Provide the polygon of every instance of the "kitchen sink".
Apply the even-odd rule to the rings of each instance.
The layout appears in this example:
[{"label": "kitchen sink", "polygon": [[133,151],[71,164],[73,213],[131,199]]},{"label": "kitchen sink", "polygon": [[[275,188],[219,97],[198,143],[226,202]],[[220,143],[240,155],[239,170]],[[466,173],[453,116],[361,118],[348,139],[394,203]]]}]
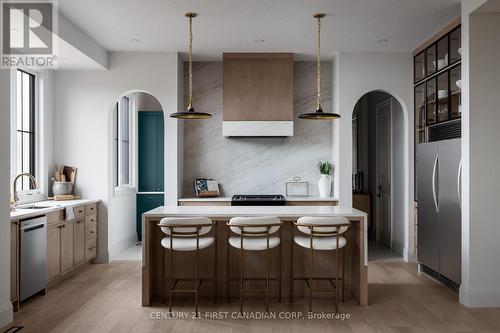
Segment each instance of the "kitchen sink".
[{"label": "kitchen sink", "polygon": [[31,210],[38,210],[50,208],[54,207],[58,207],[61,205],[55,205],[39,206],[35,204],[28,204],[30,205],[25,205],[19,206],[14,209],[18,210],[22,210],[24,209]]}]

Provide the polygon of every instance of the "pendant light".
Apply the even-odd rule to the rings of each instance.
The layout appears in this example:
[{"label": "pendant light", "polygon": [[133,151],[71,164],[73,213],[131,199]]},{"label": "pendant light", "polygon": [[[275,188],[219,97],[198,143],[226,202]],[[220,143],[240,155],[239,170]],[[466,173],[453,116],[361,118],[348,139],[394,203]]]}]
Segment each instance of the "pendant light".
[{"label": "pendant light", "polygon": [[317,98],[316,111],[299,115],[299,119],[316,120],[331,120],[340,118],[340,114],[324,112],[321,105],[321,73],[320,50],[320,41],[321,19],[326,15],[322,13],[317,13],[312,16],[317,19]]},{"label": "pendant light", "polygon": [[192,82],[192,42],[193,38],[192,33],[192,19],[198,15],[195,13],[189,12],[184,15],[189,19],[189,49],[188,70],[189,74],[188,75],[189,89],[187,110],[174,113],[169,116],[171,117],[181,119],[207,119],[212,117],[212,115],[208,113],[198,112],[195,111],[192,105],[192,89],[193,91]]}]

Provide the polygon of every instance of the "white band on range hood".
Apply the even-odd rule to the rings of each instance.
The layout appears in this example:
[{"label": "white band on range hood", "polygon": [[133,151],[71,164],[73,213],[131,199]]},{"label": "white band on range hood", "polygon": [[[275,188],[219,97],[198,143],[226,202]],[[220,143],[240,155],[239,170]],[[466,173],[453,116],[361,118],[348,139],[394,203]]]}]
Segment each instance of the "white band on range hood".
[{"label": "white band on range hood", "polygon": [[293,136],[293,121],[223,121],[223,136],[230,137],[284,137]]}]

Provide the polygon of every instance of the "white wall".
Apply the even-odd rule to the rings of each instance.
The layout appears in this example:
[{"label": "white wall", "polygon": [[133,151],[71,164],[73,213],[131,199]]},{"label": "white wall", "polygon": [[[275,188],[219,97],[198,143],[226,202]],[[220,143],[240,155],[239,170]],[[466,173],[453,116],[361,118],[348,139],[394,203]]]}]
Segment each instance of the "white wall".
[{"label": "white wall", "polygon": [[54,129],[53,108],[53,71],[45,70],[40,72],[38,77],[39,81],[39,91],[41,92],[39,102],[39,131],[37,136],[38,148],[38,161],[40,165],[37,170],[38,173],[37,180],[43,192],[48,195],[52,194],[50,186],[52,185],[51,179],[54,175],[53,169],[53,133]]},{"label": "white wall", "polygon": [[499,1],[463,0],[462,5],[462,80],[463,84],[462,139],[462,281],[460,289],[460,303],[472,307],[500,307],[500,266],[495,258],[496,254],[500,252],[498,237],[500,233],[500,225],[498,221],[498,213],[495,208],[498,204],[498,190],[500,183],[497,173],[500,157],[497,144],[500,140],[498,103],[500,68],[497,63],[500,56],[500,13],[489,13],[484,7],[476,11],[483,3],[490,5]]},{"label": "white wall", "polygon": [[2,69],[0,71],[0,167],[0,255],[0,327],[3,327],[12,321],[12,306],[10,300],[10,215],[9,211],[10,183],[10,92],[10,71]]},{"label": "white wall", "polygon": [[110,112],[118,97],[126,93],[138,90],[148,92],[158,99],[165,113],[165,150],[166,166],[165,170],[166,188],[165,201],[167,205],[176,205],[178,196],[177,186],[168,186],[178,182],[178,167],[177,163],[179,122],[167,115],[178,110],[179,83],[179,57],[177,53],[118,52],[110,54],[110,67],[108,71],[57,71],[54,76],[54,163],[70,165],[78,167],[77,182],[77,191],[85,198],[98,198],[103,201],[98,210],[101,227],[99,231],[98,260],[106,262],[110,256],[120,252],[130,243],[133,236],[129,231],[123,232],[122,221],[132,213],[124,207],[135,197],[135,192],[124,194],[124,196],[115,196],[111,190],[113,181],[110,176],[109,149],[108,141],[109,137]]},{"label": "white wall", "polygon": [[153,96],[149,94],[141,92],[137,93],[135,93],[137,104],[137,110],[140,111],[162,111],[161,106],[157,99]]},{"label": "white wall", "polygon": [[404,111],[405,137],[404,143],[405,149],[405,194],[404,198],[405,206],[405,238],[409,240],[411,228],[407,228],[414,219],[409,205],[413,200],[414,149],[413,144],[413,91],[412,82],[413,78],[412,71],[413,61],[411,53],[391,52],[341,52],[336,56],[334,74],[334,108],[342,117],[334,123],[333,140],[333,151],[334,161],[338,166],[334,179],[335,192],[339,194],[340,205],[352,206],[352,128],[351,123],[353,110],[357,101],[366,93],[375,90],[384,91],[394,96],[402,106]]},{"label": "white wall", "polygon": [[[391,207],[392,233],[392,250],[401,255],[404,255],[405,247],[405,213],[407,212],[404,199],[405,197],[404,170],[405,145],[404,138],[404,113],[401,104],[394,100],[391,115],[392,160],[391,163],[392,182],[391,197],[392,202]],[[408,250],[413,249],[412,243],[408,242]]]}]

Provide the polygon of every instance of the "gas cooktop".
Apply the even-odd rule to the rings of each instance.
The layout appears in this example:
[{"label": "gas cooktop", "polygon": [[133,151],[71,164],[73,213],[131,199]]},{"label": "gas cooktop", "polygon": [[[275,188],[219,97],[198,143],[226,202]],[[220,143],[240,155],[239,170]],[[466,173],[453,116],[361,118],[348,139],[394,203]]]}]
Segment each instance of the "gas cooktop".
[{"label": "gas cooktop", "polygon": [[233,206],[278,206],[285,205],[286,201],[283,195],[235,195],[232,197],[231,204]]}]

